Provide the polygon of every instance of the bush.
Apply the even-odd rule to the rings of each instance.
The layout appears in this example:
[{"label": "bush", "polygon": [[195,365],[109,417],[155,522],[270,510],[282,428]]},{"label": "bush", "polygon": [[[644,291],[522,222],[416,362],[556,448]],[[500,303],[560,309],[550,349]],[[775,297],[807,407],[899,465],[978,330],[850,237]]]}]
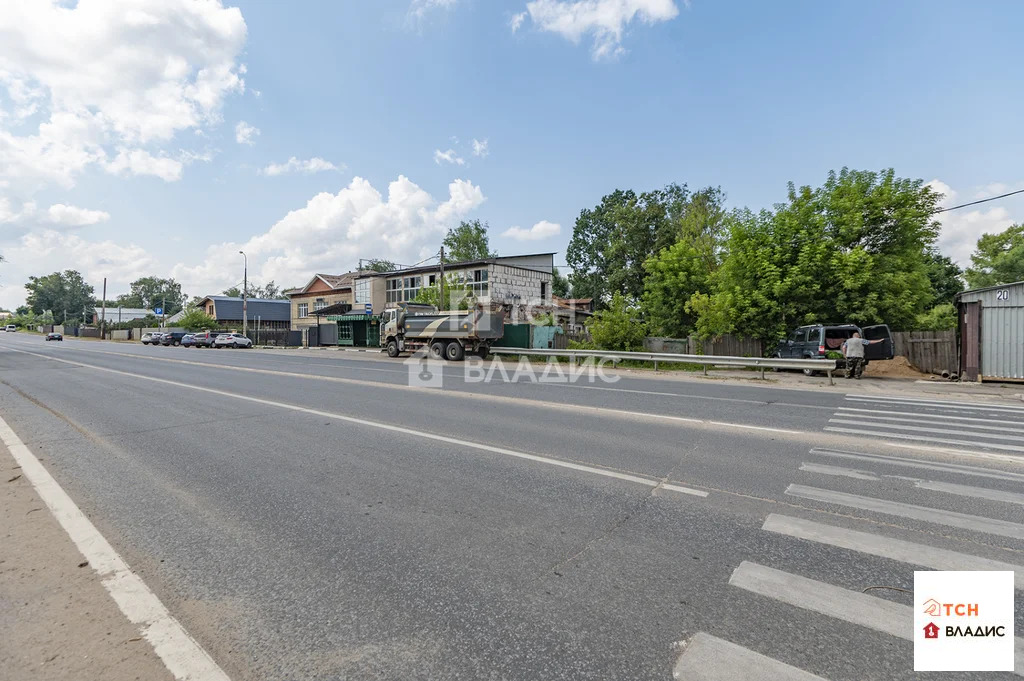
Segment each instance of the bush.
[{"label": "bush", "polygon": [[643,341],[647,333],[645,323],[639,319],[639,311],[617,292],[613,297],[609,308],[598,312],[587,321],[587,327],[596,346],[602,349],[620,351],[642,351]]},{"label": "bush", "polygon": [[915,322],[915,328],[918,330],[931,330],[931,331],[956,329],[957,323],[957,313],[955,307],[950,303],[938,304],[930,310],[918,316]]}]

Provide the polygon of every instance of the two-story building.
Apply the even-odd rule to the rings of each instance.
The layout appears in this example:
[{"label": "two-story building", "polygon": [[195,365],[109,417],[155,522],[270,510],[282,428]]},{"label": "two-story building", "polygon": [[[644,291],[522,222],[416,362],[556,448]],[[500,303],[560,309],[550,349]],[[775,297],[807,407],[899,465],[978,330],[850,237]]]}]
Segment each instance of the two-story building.
[{"label": "two-story building", "polygon": [[339,275],[317,274],[303,287],[284,291],[290,300],[291,310],[291,330],[301,330],[317,325],[317,311],[339,303],[353,304],[353,279],[359,273],[348,273]]}]

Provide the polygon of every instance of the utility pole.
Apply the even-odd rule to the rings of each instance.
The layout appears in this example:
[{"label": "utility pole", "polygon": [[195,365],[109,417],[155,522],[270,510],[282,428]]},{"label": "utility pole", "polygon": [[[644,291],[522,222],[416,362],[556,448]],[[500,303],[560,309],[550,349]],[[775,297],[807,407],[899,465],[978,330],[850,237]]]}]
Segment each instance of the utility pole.
[{"label": "utility pole", "polygon": [[161,314],[161,328],[166,328],[166,294],[164,294],[162,299]]},{"label": "utility pole", "polygon": [[440,249],[440,256],[439,261],[440,265],[439,286],[439,311],[445,310],[444,309],[444,247],[443,244]]},{"label": "utility pole", "polygon": [[106,300],[107,280],[104,276],[103,285],[103,297],[101,319],[101,333],[100,338],[103,339],[105,338],[105,314]]},{"label": "utility pole", "polygon": [[247,255],[242,251],[238,252],[243,255],[244,262],[243,285],[243,335],[247,335]]}]

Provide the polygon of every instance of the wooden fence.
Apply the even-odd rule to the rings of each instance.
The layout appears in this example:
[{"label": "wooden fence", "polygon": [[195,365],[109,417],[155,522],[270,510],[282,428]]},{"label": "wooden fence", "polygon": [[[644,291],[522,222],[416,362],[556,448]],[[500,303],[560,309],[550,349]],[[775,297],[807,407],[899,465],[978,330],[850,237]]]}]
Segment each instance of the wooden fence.
[{"label": "wooden fence", "polygon": [[923,331],[893,332],[894,354],[905,356],[911,365],[923,372],[939,374],[944,370],[954,374],[957,370],[956,330],[946,330],[944,331]]},{"label": "wooden fence", "polygon": [[739,337],[727,334],[720,337],[704,340],[691,336],[688,344],[692,354],[745,357],[763,357],[763,346],[759,339],[744,337]]}]

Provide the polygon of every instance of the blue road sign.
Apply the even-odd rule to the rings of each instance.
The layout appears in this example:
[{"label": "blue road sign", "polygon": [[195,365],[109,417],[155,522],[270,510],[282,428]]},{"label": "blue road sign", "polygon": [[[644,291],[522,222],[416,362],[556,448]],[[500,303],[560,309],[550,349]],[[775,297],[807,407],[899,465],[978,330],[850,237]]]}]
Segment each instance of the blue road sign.
[{"label": "blue road sign", "polygon": [[372,303],[366,303],[365,306],[365,314],[368,315],[372,315]]},{"label": "blue road sign", "polygon": [[163,313],[163,309],[159,307],[158,307],[154,309],[154,311],[156,315],[160,315]]}]

